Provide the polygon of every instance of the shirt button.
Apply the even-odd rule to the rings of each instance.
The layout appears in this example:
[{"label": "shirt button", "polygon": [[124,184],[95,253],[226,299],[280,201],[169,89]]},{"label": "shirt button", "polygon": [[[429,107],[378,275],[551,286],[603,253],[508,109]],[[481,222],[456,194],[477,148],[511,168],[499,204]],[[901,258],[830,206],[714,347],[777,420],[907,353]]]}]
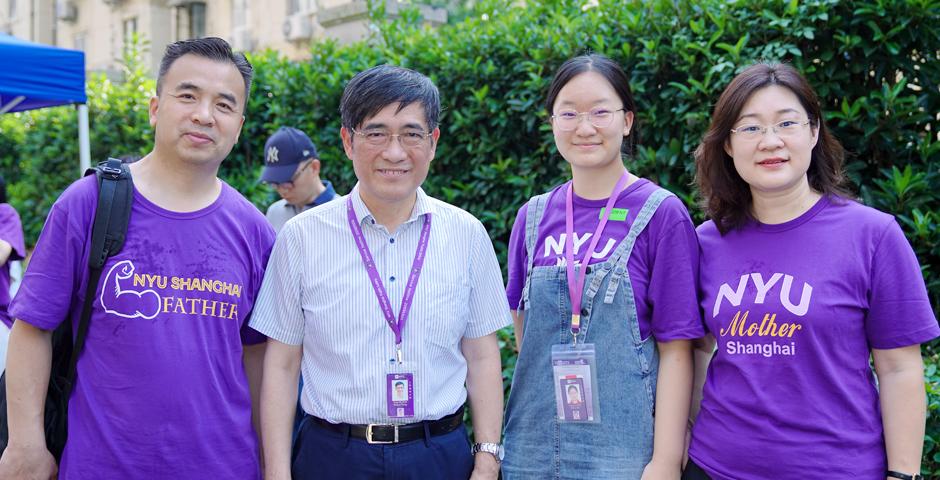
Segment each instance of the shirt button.
[{"label": "shirt button", "polygon": [[391,276],[390,279],[391,282],[394,282],[395,281],[395,277],[393,276]]},{"label": "shirt button", "polygon": [[581,316],[587,316],[589,312],[588,311],[586,308],[582,308],[581,311]]},{"label": "shirt button", "polygon": [[394,244],[395,243],[395,239],[393,238],[391,238],[389,239],[390,243]]}]

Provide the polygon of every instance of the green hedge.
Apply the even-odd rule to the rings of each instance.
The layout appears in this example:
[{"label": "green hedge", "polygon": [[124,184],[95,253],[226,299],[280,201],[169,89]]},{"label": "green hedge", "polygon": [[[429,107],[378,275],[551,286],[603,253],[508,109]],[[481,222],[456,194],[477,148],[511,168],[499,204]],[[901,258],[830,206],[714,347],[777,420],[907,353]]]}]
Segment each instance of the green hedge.
[{"label": "green hedge", "polygon": [[[343,47],[329,41],[312,45],[310,62],[294,63],[271,51],[253,54],[256,80],[241,141],[223,165],[222,176],[261,207],[274,200],[271,192],[256,183],[265,138],[280,125],[297,126],[312,135],[324,162],[324,173],[343,193],[353,186],[354,177],[339,140],[338,102],[345,82],[360,70],[385,61],[407,66],[429,74],[441,89],[443,106],[441,143],[426,188],[428,192],[473,212],[487,225],[502,261],[516,209],[530,196],[566,179],[568,168],[556,152],[541,104],[552,71],[567,58],[588,51],[604,52],[622,64],[630,74],[637,99],[641,147],[628,164],[631,171],[654,180],[683,197],[698,221],[704,217],[694,206],[691,153],[708,124],[712,103],[738,70],[759,59],[788,61],[804,72],[824,100],[828,122],[849,152],[849,175],[863,202],[896,215],[919,256],[935,312],[940,313],[940,141],[937,136],[940,102],[940,1],[869,1],[745,2],[666,0],[602,1],[598,3],[569,1],[529,2],[523,7],[507,7],[504,2],[483,2],[463,22],[431,30],[413,12],[395,23],[377,22],[372,39]],[[52,109],[0,118],[0,168],[12,180],[11,197],[24,218],[28,242],[34,242],[49,205],[76,174],[75,116],[70,109]],[[153,138],[146,119],[146,99],[154,86],[131,57],[127,83],[117,85],[95,76],[90,84],[93,157],[146,152]],[[936,345],[926,345],[930,407],[924,473],[940,474],[940,377]],[[507,332],[501,332],[507,384],[515,361]],[[373,18],[382,18],[381,7],[376,7]]]}]

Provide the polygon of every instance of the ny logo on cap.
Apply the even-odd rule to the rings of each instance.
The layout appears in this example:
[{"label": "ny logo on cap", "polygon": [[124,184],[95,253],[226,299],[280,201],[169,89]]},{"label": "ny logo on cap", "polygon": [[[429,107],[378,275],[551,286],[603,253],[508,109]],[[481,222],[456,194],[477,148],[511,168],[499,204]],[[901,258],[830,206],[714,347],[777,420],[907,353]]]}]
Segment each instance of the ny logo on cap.
[{"label": "ny logo on cap", "polygon": [[278,156],[278,152],[279,154],[277,147],[273,146],[272,147],[268,149],[266,162],[270,164],[272,163],[276,163],[279,161]]}]

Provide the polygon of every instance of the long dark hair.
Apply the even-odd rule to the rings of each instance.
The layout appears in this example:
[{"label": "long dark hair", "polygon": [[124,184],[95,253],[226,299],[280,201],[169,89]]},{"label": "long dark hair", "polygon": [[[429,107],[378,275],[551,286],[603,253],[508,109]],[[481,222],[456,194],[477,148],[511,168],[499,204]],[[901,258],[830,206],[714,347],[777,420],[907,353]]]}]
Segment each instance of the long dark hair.
[{"label": "long dark hair", "polygon": [[825,125],[817,95],[803,76],[794,68],[786,64],[768,63],[761,62],[749,67],[737,75],[724,90],[715,106],[710,125],[694,154],[696,165],[696,181],[700,191],[702,207],[722,234],[740,226],[751,217],[752,196],[749,185],[741,178],[734,167],[733,159],[724,151],[732,129],[744,105],[757,90],[773,85],[784,87],[794,93],[809,116],[810,127],[818,129],[818,140],[812,151],[811,160],[807,175],[810,186],[817,192],[847,197],[852,195],[844,186],[845,180],[843,169],[844,151],[842,146]]},{"label": "long dark hair", "polygon": [[546,97],[545,109],[550,117],[553,113],[554,104],[561,89],[571,80],[582,73],[593,71],[603,76],[615,91],[623,103],[625,111],[629,111],[635,113],[629,136],[625,137],[621,150],[628,155],[632,155],[638,142],[639,132],[639,127],[636,114],[637,106],[631,91],[628,77],[619,65],[604,55],[593,53],[579,56],[570,59],[563,63],[556,72],[550,85]]}]

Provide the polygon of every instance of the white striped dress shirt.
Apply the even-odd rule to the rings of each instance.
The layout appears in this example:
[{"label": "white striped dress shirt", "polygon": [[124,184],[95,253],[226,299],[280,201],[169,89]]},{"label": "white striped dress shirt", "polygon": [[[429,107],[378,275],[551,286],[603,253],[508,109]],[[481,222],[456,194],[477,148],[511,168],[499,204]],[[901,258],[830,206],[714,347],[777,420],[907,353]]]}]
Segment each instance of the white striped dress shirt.
[{"label": "white striped dress shirt", "polygon": [[351,193],[354,209],[396,315],[399,310],[416,251],[425,213],[433,215],[429,243],[410,313],[403,331],[403,355],[406,369],[414,373],[415,418],[391,420],[386,415],[386,375],[395,356],[395,337],[384,317],[348,225],[345,197],[311,209],[290,220],[278,235],[249,325],[271,338],[286,344],[303,345],[301,370],[304,382],[301,403],[306,412],[334,423],[406,423],[437,419],[454,412],[466,399],[467,363],[460,350],[461,339],[485,336],[511,323],[499,265],[485,227],[469,213],[426,195],[419,187],[412,216],[392,234],[375,220],[359,196],[358,184]]}]

